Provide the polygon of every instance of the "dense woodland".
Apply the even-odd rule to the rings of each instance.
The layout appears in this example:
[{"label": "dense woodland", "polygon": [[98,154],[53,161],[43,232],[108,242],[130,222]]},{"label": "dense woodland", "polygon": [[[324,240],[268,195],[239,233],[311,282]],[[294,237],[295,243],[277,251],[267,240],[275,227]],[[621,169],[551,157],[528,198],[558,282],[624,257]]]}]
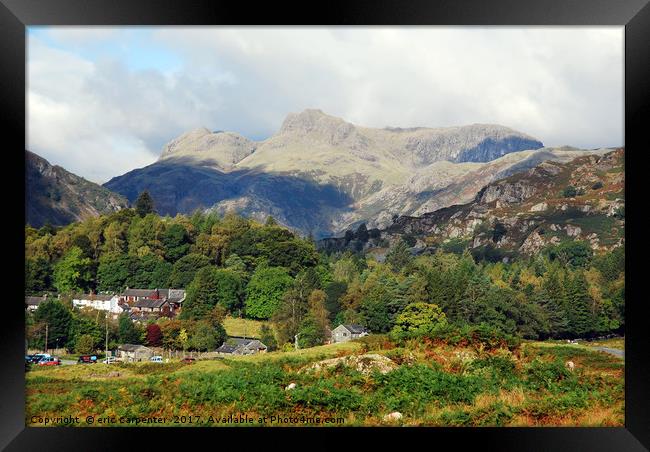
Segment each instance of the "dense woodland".
[{"label": "dense woodland", "polygon": [[[219,346],[226,337],[221,323],[225,315],[270,321],[274,328],[263,327],[261,340],[272,348],[290,345],[297,333],[302,348],[324,343],[330,329],[342,323],[360,323],[376,333],[389,333],[395,337],[429,336],[446,338],[480,334],[509,338],[555,338],[588,337],[624,330],[624,248],[595,256],[587,243],[565,242],[549,248],[532,259],[523,257],[506,263],[483,260],[461,247],[449,247],[431,255],[412,256],[406,240],[393,244],[382,263],[360,252],[331,253],[319,252],[311,239],[302,238],[268,218],[264,225],[234,214],[219,215],[197,212],[190,216],[160,217],[154,211],[153,200],[144,192],[134,207],[58,228],[47,225],[37,229],[26,226],[25,295],[58,294],[27,316],[27,332],[31,347],[42,347],[44,323],[49,325],[48,347],[63,346],[80,353],[103,347],[107,323],[110,347],[120,343],[142,343],[174,349],[210,350]],[[71,310],[71,295],[80,292],[118,292],[127,288],[186,288],[188,297],[178,318],[162,318],[148,325],[133,324],[127,316],[116,322],[107,321],[101,312]]]}]

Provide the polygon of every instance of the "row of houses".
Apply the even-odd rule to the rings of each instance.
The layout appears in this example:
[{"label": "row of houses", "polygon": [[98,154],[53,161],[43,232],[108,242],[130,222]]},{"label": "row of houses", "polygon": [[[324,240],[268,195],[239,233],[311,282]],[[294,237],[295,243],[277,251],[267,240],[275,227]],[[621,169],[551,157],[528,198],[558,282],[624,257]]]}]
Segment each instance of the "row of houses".
[{"label": "row of houses", "polygon": [[[179,313],[186,296],[186,291],[182,289],[135,289],[127,288],[123,293],[117,294],[78,294],[73,296],[72,302],[74,308],[90,308],[103,311],[108,311],[115,318],[126,312],[133,321],[142,322],[163,316],[172,317]],[[40,303],[47,299],[47,294],[42,297],[29,296],[25,298],[26,309],[32,311],[37,309]]]}]

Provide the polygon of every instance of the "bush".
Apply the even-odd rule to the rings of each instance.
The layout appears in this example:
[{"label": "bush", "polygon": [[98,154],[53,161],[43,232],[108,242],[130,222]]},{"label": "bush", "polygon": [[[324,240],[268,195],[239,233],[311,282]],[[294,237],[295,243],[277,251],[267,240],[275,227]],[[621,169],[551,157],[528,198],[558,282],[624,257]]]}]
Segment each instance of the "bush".
[{"label": "bush", "polygon": [[161,363],[148,362],[143,364],[127,363],[122,363],[122,366],[126,367],[130,369],[136,374],[142,375],[153,374],[165,374],[173,372],[179,369],[185,365],[179,362]]},{"label": "bush", "polygon": [[402,366],[386,374],[375,374],[376,388],[372,395],[374,400],[371,404],[376,411],[390,411],[394,410],[414,414],[421,412],[426,404],[435,400],[444,404],[457,403],[473,403],[475,396],[484,388],[481,379],[473,376],[461,376],[447,373],[439,369],[423,364],[415,364],[411,366]]},{"label": "bush", "polygon": [[470,363],[470,369],[474,371],[485,369],[491,375],[493,380],[500,383],[504,382],[509,383],[508,386],[519,381],[519,379],[515,371],[515,362],[510,357],[497,355],[493,356],[488,355],[487,357],[475,360]]},{"label": "bush", "polygon": [[92,336],[88,334],[83,334],[78,336],[75,342],[74,352],[81,354],[89,354],[93,352],[95,348],[94,347],[94,340]]},{"label": "bush", "polygon": [[288,384],[287,375],[282,368],[280,363],[267,363],[255,365],[249,363],[229,362],[230,369],[216,373],[200,373],[181,382],[177,396],[179,403],[220,405],[225,404],[231,404],[237,409],[276,410],[287,406],[288,402],[285,396],[284,386]]},{"label": "bush", "polygon": [[575,187],[571,185],[568,185],[562,192],[562,196],[566,198],[571,198],[576,196],[577,192],[577,191]]},{"label": "bush", "polygon": [[339,387],[332,381],[328,380],[318,380],[314,384],[306,386],[301,384],[295,389],[291,391],[289,398],[294,404],[319,410],[333,411],[339,413],[346,413],[350,411],[357,410],[363,406],[361,394],[351,388]]},{"label": "bush", "polygon": [[458,254],[462,254],[469,244],[471,240],[465,239],[457,238],[453,238],[444,243],[440,246],[444,252]]},{"label": "bush", "polygon": [[362,350],[365,354],[365,352],[385,349],[392,349],[395,345],[391,341],[388,335],[382,334],[373,334],[352,340],[362,344]]},{"label": "bush", "polygon": [[526,367],[526,377],[525,384],[533,390],[546,389],[550,390],[558,388],[561,383],[566,382],[573,382],[577,379],[574,374],[566,368],[562,360],[557,359],[552,362],[545,362],[537,358]]},{"label": "bush", "polygon": [[439,326],[435,331],[425,336],[431,340],[438,341],[451,345],[466,345],[481,346],[488,350],[503,348],[513,349],[518,347],[521,343],[521,339],[516,336],[511,335],[488,325],[483,323],[479,325],[466,325],[448,324]]},{"label": "bush", "polygon": [[566,240],[557,245],[547,247],[543,252],[552,260],[558,260],[563,264],[572,266],[573,268],[582,267],[586,267],[591,261],[593,254],[590,244],[584,241],[580,241]]}]

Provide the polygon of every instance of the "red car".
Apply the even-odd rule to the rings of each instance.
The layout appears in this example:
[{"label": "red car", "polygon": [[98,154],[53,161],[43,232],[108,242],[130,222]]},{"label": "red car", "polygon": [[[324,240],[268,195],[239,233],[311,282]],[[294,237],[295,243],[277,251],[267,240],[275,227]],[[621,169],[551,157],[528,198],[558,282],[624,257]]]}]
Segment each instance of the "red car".
[{"label": "red car", "polygon": [[38,365],[41,366],[52,366],[61,365],[59,358],[55,357],[45,357],[38,361]]},{"label": "red car", "polygon": [[189,357],[185,357],[180,361],[187,364],[191,364],[195,362],[196,361],[195,358]]}]

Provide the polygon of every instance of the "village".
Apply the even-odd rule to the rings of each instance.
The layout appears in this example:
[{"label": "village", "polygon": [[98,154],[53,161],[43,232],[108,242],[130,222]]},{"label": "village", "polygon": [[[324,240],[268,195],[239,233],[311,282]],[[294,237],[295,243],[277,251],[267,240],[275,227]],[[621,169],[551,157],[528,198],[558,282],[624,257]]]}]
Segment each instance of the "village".
[{"label": "village", "polygon": [[[151,289],[127,288],[122,293],[112,294],[77,294],[72,297],[72,309],[102,311],[106,313],[107,317],[116,320],[125,314],[134,323],[143,325],[157,320],[162,317],[173,318],[180,314],[186,297],[186,289],[161,288]],[[168,362],[173,359],[179,359],[184,362],[191,363],[197,359],[212,359],[232,355],[249,355],[267,352],[269,348],[258,337],[229,336],[217,349],[200,352],[188,352],[128,343],[121,344],[114,350],[105,350],[105,358],[100,361],[95,354],[81,355],[76,362],[80,364],[100,362],[106,364],[121,362]],[[342,324],[330,331],[330,338],[324,345],[345,342],[369,335],[368,329],[362,325],[352,324]],[[26,350],[26,359],[29,364],[50,365],[72,364],[76,361],[58,359],[49,353],[49,348],[42,351]],[[48,294],[42,296],[25,296],[26,311],[35,312],[40,304],[48,300]],[[295,349],[299,348],[297,336],[294,345]],[[61,353],[62,349],[54,349],[53,353]]]}]

